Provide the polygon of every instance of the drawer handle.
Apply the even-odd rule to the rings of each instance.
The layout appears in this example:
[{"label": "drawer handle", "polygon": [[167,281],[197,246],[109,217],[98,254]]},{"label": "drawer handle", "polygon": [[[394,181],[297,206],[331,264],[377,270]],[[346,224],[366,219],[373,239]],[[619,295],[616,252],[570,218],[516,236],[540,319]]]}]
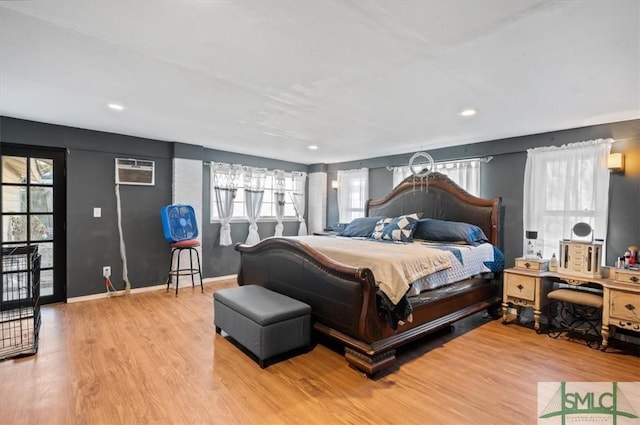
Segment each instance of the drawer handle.
[{"label": "drawer handle", "polygon": [[527,269],[529,269],[531,266],[532,265],[528,262],[527,262],[524,264]]},{"label": "drawer handle", "polygon": [[[524,289],[523,285],[519,284],[518,283],[517,288],[520,290],[518,291],[522,291],[523,287]],[[629,304],[627,307],[630,306]],[[631,307],[633,307],[632,305]]]},{"label": "drawer handle", "polygon": [[635,306],[631,304],[627,304],[626,306],[625,304],[625,308],[630,311],[633,312],[635,310]]},{"label": "drawer handle", "polygon": [[638,283],[639,280],[640,282],[640,279],[638,277],[634,276],[633,275],[630,279],[630,281],[634,283]]}]

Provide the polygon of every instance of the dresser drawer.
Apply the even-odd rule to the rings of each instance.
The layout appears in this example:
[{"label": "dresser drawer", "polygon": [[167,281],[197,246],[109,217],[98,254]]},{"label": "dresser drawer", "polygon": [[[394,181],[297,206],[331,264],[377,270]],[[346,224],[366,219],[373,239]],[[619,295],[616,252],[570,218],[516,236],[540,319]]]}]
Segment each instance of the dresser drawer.
[{"label": "dresser drawer", "polygon": [[538,271],[546,271],[548,268],[548,260],[541,260],[521,258],[515,258],[515,267],[523,269]]},{"label": "dresser drawer", "polygon": [[535,300],[535,277],[518,275],[517,274],[505,273],[505,288],[507,296],[533,301]]},{"label": "dresser drawer", "polygon": [[614,272],[614,279],[619,282],[628,283],[634,283],[640,285],[640,272],[635,272],[628,270],[620,270],[616,269]]},{"label": "dresser drawer", "polygon": [[610,296],[610,317],[613,318],[631,322],[640,323],[640,294],[616,290],[612,290]]}]

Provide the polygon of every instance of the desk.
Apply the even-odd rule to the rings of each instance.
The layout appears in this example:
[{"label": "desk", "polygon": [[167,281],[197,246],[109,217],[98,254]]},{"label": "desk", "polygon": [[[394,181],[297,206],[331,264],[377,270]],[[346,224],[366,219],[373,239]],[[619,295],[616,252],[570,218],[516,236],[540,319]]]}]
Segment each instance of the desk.
[{"label": "desk", "polygon": [[[625,271],[624,276],[618,277],[618,272],[613,275],[621,280],[608,278],[582,277],[558,272],[529,270],[517,268],[512,268],[504,270],[503,300],[503,323],[507,323],[507,312],[509,305],[513,305],[525,307],[533,307],[534,317],[534,328],[540,333],[540,319],[542,308],[548,304],[547,294],[552,288],[554,282],[561,282],[575,286],[591,283],[603,288],[602,337],[602,350],[606,350],[610,333],[610,327],[614,327],[611,332],[615,332],[615,327],[627,329],[640,333],[640,285],[634,277],[640,278],[640,272]],[[630,275],[632,280],[627,279]]]}]

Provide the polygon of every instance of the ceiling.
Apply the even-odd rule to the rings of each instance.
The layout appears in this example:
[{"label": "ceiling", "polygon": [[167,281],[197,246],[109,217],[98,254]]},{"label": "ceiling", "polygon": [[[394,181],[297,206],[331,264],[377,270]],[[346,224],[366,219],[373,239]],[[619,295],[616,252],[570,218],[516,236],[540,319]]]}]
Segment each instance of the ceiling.
[{"label": "ceiling", "polygon": [[[0,115],[182,143],[309,164],[337,162],[411,152],[590,125],[640,118],[640,2],[636,1],[397,1],[28,1],[0,1]],[[464,118],[459,112],[470,107],[478,113]],[[109,102],[124,106],[122,112],[108,109]]]}]

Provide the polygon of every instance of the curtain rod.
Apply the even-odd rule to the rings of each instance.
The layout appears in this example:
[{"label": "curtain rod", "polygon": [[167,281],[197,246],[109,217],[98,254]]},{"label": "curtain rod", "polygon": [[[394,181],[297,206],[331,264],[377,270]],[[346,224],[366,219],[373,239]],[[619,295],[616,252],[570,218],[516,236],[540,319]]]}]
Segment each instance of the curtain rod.
[{"label": "curtain rod", "polygon": [[[465,162],[478,161],[486,163],[490,162],[494,157],[492,156],[484,156],[486,157],[473,158],[461,159],[443,160],[439,161],[435,161],[435,164],[438,164],[452,162]],[[402,165],[390,166],[389,165],[385,167],[388,171],[392,171],[396,167],[404,166],[406,165]]]}]

